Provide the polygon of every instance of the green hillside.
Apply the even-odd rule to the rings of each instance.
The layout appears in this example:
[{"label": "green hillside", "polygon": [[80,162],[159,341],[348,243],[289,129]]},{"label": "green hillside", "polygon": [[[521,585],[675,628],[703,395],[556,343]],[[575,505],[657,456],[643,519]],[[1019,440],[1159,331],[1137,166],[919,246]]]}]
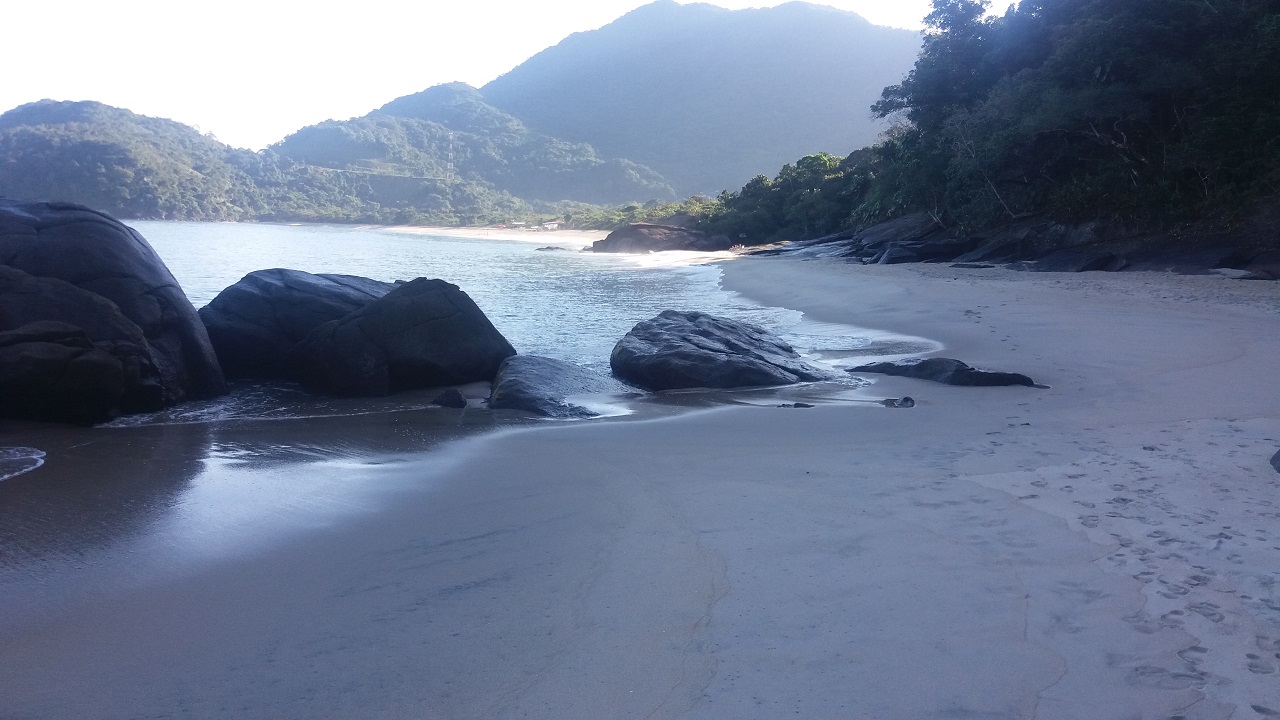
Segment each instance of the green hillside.
[{"label": "green hillside", "polygon": [[795,1],[775,8],[731,11],[703,4],[680,5],[672,0],[660,0],[636,10],[602,29],[573,35],[480,89],[485,99],[540,133],[590,144],[608,157],[625,157],[651,167],[671,181],[680,196],[737,187],[766,168],[775,168],[801,155],[821,151],[843,154],[872,143],[886,125],[873,119],[868,109],[885,86],[898,82],[911,67],[921,44],[917,33],[874,26],[853,13]]},{"label": "green hillside", "polygon": [[368,116],[347,121],[331,121],[300,130],[272,148],[280,155],[333,169],[484,184],[526,200],[552,202],[569,200],[592,203],[615,203],[674,198],[673,190],[661,176],[647,168],[625,160],[602,160],[589,144],[571,143],[529,131],[519,120],[488,105],[474,88],[455,82],[394,100]]},{"label": "green hillside", "polygon": [[0,116],[0,195],[18,198],[68,200],[126,217],[176,218],[200,220],[234,220],[252,216],[255,202],[254,184],[235,160],[247,151],[235,151],[190,127],[168,120],[146,117],[95,102],[63,102],[43,101],[22,106]]}]

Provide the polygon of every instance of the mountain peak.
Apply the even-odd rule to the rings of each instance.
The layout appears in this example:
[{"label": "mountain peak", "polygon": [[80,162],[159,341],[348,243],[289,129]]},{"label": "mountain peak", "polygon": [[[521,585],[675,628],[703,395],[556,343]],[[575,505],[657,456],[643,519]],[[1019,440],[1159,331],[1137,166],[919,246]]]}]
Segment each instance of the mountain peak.
[{"label": "mountain peak", "polygon": [[672,0],[656,0],[597,30],[573,34],[480,89],[489,104],[520,119],[531,131],[589,144],[607,156],[626,157],[645,164],[675,182],[681,195],[738,187],[765,168],[775,168],[804,155],[822,151],[843,155],[873,142],[884,127],[868,113],[884,87],[900,82],[915,63],[921,40],[919,33],[876,26],[855,13],[806,2],[792,2],[770,8],[730,10],[702,3],[683,5]]}]

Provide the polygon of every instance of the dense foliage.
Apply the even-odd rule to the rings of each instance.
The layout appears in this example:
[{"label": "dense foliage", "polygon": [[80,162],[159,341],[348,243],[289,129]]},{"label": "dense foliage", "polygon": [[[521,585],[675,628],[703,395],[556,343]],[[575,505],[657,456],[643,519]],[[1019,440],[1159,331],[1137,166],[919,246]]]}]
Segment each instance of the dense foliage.
[{"label": "dense foliage", "polygon": [[986,0],[934,0],[924,47],[914,69],[901,83],[885,89],[873,112],[898,123],[878,144],[842,159],[812,155],[786,167],[774,180],[760,175],[736,193],[726,193],[705,221],[713,228],[747,235],[753,242],[821,234],[915,211],[926,211],[961,227],[978,228],[1033,214],[1067,222],[1093,220],[1152,226],[1230,214],[1280,190],[1280,4],[1277,0],[1023,0],[1002,17],[986,18]]},{"label": "dense foliage", "polygon": [[562,138],[589,143],[604,154],[644,163],[670,180],[681,197],[735,187],[762,171],[814,150],[844,153],[872,142],[885,126],[866,111],[885,85],[897,81],[910,68],[921,46],[919,33],[875,26],[855,14],[815,4],[795,2],[774,7],[732,11],[706,4],[659,0],[638,9],[600,29],[572,35],[480,89],[487,102],[520,118],[532,129]]},{"label": "dense foliage", "polygon": [[554,204],[565,200],[620,203],[631,199],[673,198],[671,187],[649,169],[624,160],[601,160],[590,146],[568,143],[529,132],[518,121],[483,104],[474,88],[446,86],[419,94],[417,111],[430,117],[408,118],[381,112],[344,122],[331,121],[304,129],[263,152],[233,149],[179,122],[142,116],[95,102],[37,102],[0,114],[0,195],[23,199],[55,199],[81,203],[122,217],[195,220],[258,220],[470,225],[560,216]]}]

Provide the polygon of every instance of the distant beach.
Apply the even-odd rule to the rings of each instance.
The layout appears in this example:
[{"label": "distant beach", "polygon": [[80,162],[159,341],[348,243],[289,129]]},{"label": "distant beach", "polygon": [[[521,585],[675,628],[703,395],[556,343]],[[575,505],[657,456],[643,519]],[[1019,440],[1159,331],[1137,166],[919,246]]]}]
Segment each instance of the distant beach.
[{"label": "distant beach", "polygon": [[[41,600],[0,614],[0,698],[14,717],[164,717],[733,718],[1224,718],[1280,714],[1280,477],[1267,461],[1280,447],[1280,316],[1274,284],[1150,273],[1060,275],[936,266],[863,266],[832,260],[743,259],[721,264],[724,287],[765,305],[782,305],[814,319],[937,339],[947,355],[984,367],[1026,373],[1049,388],[963,388],[899,378],[878,378],[875,395],[915,397],[911,410],[816,397],[806,409],[760,395],[690,412],[586,423],[544,423],[468,439],[426,442],[411,414],[331,420],[325,431],[357,451],[298,460],[315,448],[284,441],[276,454],[253,452],[266,427],[173,426],[129,451],[160,476],[182,459],[166,443],[208,443],[214,468],[249,479],[238,492],[277,488],[259,526],[311,519],[285,537],[218,550],[254,523],[160,528],[134,523],[108,553],[92,543],[40,566],[5,567],[7,592]],[[50,454],[40,472],[93,475],[91,447]],[[317,487],[356,482],[367,491],[341,497],[292,485],[302,470]],[[137,497],[138,504],[213,502],[165,492]],[[197,562],[175,566],[175,542],[208,550]]]}]

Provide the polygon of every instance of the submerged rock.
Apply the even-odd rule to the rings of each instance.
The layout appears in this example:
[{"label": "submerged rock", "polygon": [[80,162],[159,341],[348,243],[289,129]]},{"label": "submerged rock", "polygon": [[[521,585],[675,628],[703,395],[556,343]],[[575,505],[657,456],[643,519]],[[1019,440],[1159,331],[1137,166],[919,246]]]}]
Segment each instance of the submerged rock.
[{"label": "submerged rock", "polygon": [[377,396],[412,388],[456,385],[493,379],[502,361],[516,352],[465,292],[444,280],[420,278],[402,285],[355,312],[317,327],[289,353],[288,363],[291,373],[307,386],[320,392],[338,395]]},{"label": "submerged rock", "polygon": [[329,274],[318,275],[291,269],[270,269],[254,271],[224,290],[199,312],[222,367],[228,377],[287,378],[286,358],[289,352],[313,330],[323,324],[346,316],[388,293],[395,285],[356,276]]},{"label": "submerged rock", "polygon": [[851,373],[865,372],[907,377],[929,380],[955,386],[1004,386],[1015,385],[1035,387],[1036,383],[1030,378],[1022,374],[990,371],[976,369],[958,360],[946,358],[928,358],[869,364],[847,370]]},{"label": "submerged rock", "polygon": [[[202,322],[170,272],[146,240],[135,231],[107,215],[70,203],[19,202],[0,199],[0,263],[38,278],[57,279],[110,301],[142,334],[166,404],[224,394],[228,388]],[[0,324],[0,331],[16,329],[16,325]]]},{"label": "submerged rock", "polygon": [[615,379],[567,362],[539,356],[517,355],[504,360],[494,381],[489,406],[494,409],[517,409],[552,418],[595,417],[597,413],[568,401],[570,396],[597,394],[630,394],[636,391]]},{"label": "submerged rock", "polygon": [[719,235],[713,236],[701,231],[670,225],[638,223],[625,226],[612,232],[605,239],[594,242],[591,247],[593,252],[634,253],[674,250],[708,252],[728,250],[734,244],[727,236]]},{"label": "submerged rock", "polygon": [[775,335],[756,326],[699,312],[684,312],[668,310],[652,319],[639,323],[615,345],[609,361],[614,375],[625,382],[648,390],[662,390],[699,387],[722,388],[783,385],[823,379],[826,374],[802,360],[789,345]]}]

